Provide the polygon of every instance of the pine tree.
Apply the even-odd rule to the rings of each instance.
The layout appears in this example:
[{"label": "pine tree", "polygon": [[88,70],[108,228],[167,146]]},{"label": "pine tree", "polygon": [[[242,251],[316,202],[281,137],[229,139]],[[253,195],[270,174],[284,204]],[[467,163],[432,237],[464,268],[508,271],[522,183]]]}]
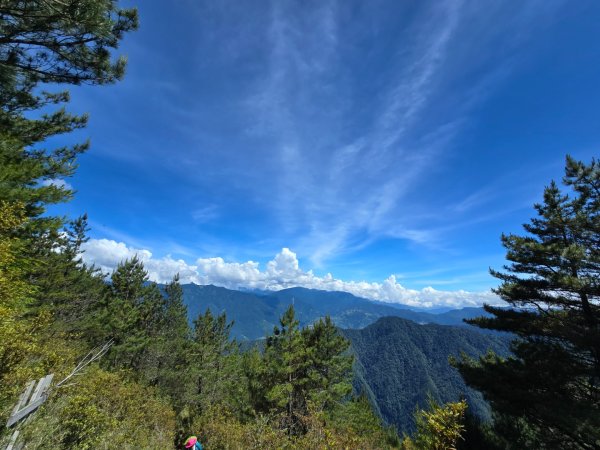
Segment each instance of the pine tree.
[{"label": "pine tree", "polygon": [[110,49],[116,48],[124,33],[137,27],[137,13],[135,9],[119,9],[115,0],[102,1],[94,0],[74,0],[62,2],[5,0],[0,6],[0,67],[14,69],[21,77],[38,82],[68,83],[73,84],[87,83],[96,84],[110,83],[122,77],[125,66],[125,58],[120,58],[114,62],[110,60]]},{"label": "pine tree", "polygon": [[113,59],[113,52],[126,33],[138,27],[136,10],[119,8],[116,1],[79,0],[59,1],[34,0],[30,1],[8,0],[0,2],[0,200],[13,204],[22,204],[27,222],[15,232],[23,243],[23,259],[28,260],[27,277],[39,295],[31,305],[35,313],[40,307],[49,308],[61,328],[80,332],[89,307],[105,295],[105,285],[94,269],[85,266],[79,258],[80,246],[85,234],[85,219],[76,220],[62,230],[66,218],[47,215],[47,206],[71,200],[73,191],[60,180],[73,174],[77,167],[76,159],[89,145],[85,143],[50,149],[44,147],[45,139],[82,128],[87,122],[87,117],[68,114],[60,105],[69,101],[68,91],[49,93],[50,84],[110,84],[123,76],[125,64],[124,58]]},{"label": "pine tree", "polygon": [[[279,327],[275,327],[273,335],[267,337],[263,367],[258,366],[258,375],[267,381],[266,385],[254,382],[250,375],[251,398],[266,411],[273,413],[280,418],[280,426],[290,435],[301,435],[307,431],[307,421],[310,415],[321,415],[334,409],[344,400],[348,400],[352,389],[352,365],[353,357],[347,353],[349,342],[341,336],[329,317],[320,320],[311,326],[300,329],[293,306],[290,306],[281,317]],[[260,395],[264,395],[264,401],[258,400]]]},{"label": "pine tree", "polygon": [[103,308],[97,316],[97,323],[103,340],[113,339],[114,343],[108,359],[114,367],[128,368],[139,373],[142,377],[153,384],[157,382],[157,370],[156,349],[150,345],[158,338],[163,321],[164,304],[165,300],[155,283],[148,283],[148,275],[141,261],[135,255],[133,258],[120,263],[113,273],[111,279],[111,293],[105,298]]},{"label": "pine tree", "polygon": [[188,372],[190,360],[189,356],[191,332],[188,322],[186,306],[183,302],[183,292],[179,280],[179,275],[176,275],[170,283],[165,286],[166,295],[164,317],[159,337],[154,344],[157,348],[158,357],[158,385],[169,395],[176,410],[181,411],[186,403]]},{"label": "pine tree", "polygon": [[191,349],[190,368],[194,384],[195,402],[201,413],[209,411],[214,406],[220,406],[231,410],[231,403],[235,401],[230,395],[235,390],[235,386],[242,383],[237,354],[238,347],[235,341],[230,340],[230,332],[234,322],[227,322],[226,313],[214,316],[208,308],[204,315],[200,314],[195,321]]},{"label": "pine tree", "polygon": [[[0,129],[5,130],[4,138],[9,137],[17,138],[23,146],[29,146],[50,136],[71,131],[85,125],[87,118],[69,115],[62,109],[33,120],[28,113],[68,101],[68,92],[50,93],[38,88],[40,84],[102,84],[111,83],[123,77],[126,61],[124,56],[112,61],[111,51],[115,49],[126,32],[137,29],[137,10],[119,8],[116,1],[78,0],[63,2],[37,0],[31,1],[7,0],[0,3]],[[77,147],[58,149],[48,155],[57,167],[66,168],[75,155],[85,148]],[[30,152],[32,157],[41,157],[40,152]]]},{"label": "pine tree", "polygon": [[[68,133],[86,126],[88,116],[72,116],[62,108],[48,113],[52,107],[69,101],[69,92],[48,93],[45,88],[50,84],[105,84],[114,82],[124,75],[125,57],[113,60],[112,55],[125,33],[137,29],[137,10],[119,8],[116,1],[72,0],[63,2],[38,0],[29,1],[7,0],[0,3],[0,200],[25,202],[27,216],[39,218],[47,204],[62,202],[70,199],[73,192],[63,186],[52,184],[53,180],[70,176],[75,172],[77,156],[87,149],[87,143],[47,150],[38,144],[52,136]],[[60,219],[33,221],[32,226],[40,221],[46,225],[60,226]]]},{"label": "pine tree", "polygon": [[269,387],[267,372],[267,368],[262,354],[257,346],[253,346],[252,348],[242,353],[241,362],[240,360],[242,374],[245,382],[244,390],[247,393],[249,408],[253,412],[264,413],[269,411],[269,403],[267,399],[267,391]]},{"label": "pine tree", "polygon": [[600,166],[594,159],[588,166],[567,156],[564,184],[572,189],[568,196],[553,182],[545,189],[543,203],[534,205],[538,215],[524,226],[527,235],[502,235],[502,242],[507,251],[508,264],[503,271],[490,271],[503,283],[494,291],[508,304],[509,308],[485,307],[494,317],[477,319],[470,322],[480,327],[513,333],[517,337],[512,344],[513,355],[505,359],[489,354],[477,361],[464,360],[457,364],[467,384],[481,391],[490,402],[496,416],[496,432],[505,438],[507,448],[569,448],[585,449],[600,448]]},{"label": "pine tree", "polygon": [[347,352],[350,345],[348,340],[342,337],[328,315],[315,323],[312,327],[308,327],[302,330],[303,339],[307,349],[308,363],[307,377],[308,381],[307,388],[310,392],[310,400],[318,410],[330,409],[337,403],[349,395],[352,391],[352,370],[353,356]]},{"label": "pine tree", "polygon": [[[87,221],[87,216],[83,215],[67,224],[60,232],[50,231],[46,233],[40,238],[34,252],[37,263],[31,270],[30,278],[43,294],[31,305],[33,310],[41,308],[48,308],[57,320],[64,331],[79,333],[86,327],[86,319],[95,309],[108,290],[102,274],[93,266],[88,266],[82,259],[83,250],[82,246],[88,239],[86,234],[88,230]],[[40,239],[46,242],[39,244]]]},{"label": "pine tree", "polygon": [[294,308],[290,305],[280,319],[280,327],[275,327],[273,335],[267,338],[265,354],[268,381],[270,386],[267,392],[267,398],[271,405],[272,410],[281,417],[281,426],[291,435],[299,435],[306,431],[303,419],[308,413],[308,391],[309,378],[307,374],[308,368],[308,350],[299,327],[299,323],[295,316]]}]

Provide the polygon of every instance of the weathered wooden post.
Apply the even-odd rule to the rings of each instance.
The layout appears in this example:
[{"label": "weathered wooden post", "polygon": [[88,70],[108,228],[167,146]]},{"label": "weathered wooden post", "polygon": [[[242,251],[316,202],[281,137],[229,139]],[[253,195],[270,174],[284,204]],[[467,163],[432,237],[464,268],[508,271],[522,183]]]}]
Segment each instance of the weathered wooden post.
[{"label": "weathered wooden post", "polygon": [[[16,425],[40,407],[47,399],[54,374],[49,374],[38,381],[37,386],[35,381],[30,381],[19,398],[7,422],[6,427],[9,428]],[[77,365],[68,376],[54,386],[54,390],[68,385],[67,382],[73,380],[76,376],[81,375],[83,371],[87,366],[96,361],[108,352],[114,341],[111,338],[108,342],[91,350]],[[22,443],[17,445],[17,441],[19,434],[19,430],[15,429],[5,450],[20,450]]]},{"label": "weathered wooden post", "polygon": [[[19,398],[6,424],[6,428],[11,428],[37,409],[45,402],[48,396],[48,390],[51,384],[54,374],[49,374],[38,381],[36,386],[35,381],[30,381]],[[6,450],[17,450],[16,443],[20,432],[16,428],[11,437]]]}]

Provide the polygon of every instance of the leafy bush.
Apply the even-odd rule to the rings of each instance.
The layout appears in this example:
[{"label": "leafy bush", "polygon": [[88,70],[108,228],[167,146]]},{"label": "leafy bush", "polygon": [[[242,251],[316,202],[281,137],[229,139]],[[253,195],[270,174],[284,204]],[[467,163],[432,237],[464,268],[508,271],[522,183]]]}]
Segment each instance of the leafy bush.
[{"label": "leafy bush", "polygon": [[174,446],[175,415],[171,407],[157,396],[155,390],[127,380],[122,374],[110,373],[98,368],[91,368],[80,377],[74,384],[55,394],[48,402],[46,407],[34,417],[34,423],[29,427],[24,440],[28,443],[26,448],[83,449],[105,448],[162,450]]}]

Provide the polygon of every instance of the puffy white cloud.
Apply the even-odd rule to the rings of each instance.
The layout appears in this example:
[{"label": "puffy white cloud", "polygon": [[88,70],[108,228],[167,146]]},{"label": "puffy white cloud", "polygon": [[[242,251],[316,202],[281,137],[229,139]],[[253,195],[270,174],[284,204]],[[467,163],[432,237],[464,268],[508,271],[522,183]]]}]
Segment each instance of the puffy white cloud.
[{"label": "puffy white cloud", "polygon": [[200,258],[193,264],[168,256],[161,258],[154,258],[150,250],[130,248],[124,243],[106,239],[92,239],[84,245],[84,260],[89,263],[94,263],[105,272],[110,272],[122,261],[136,255],[143,261],[151,280],[162,283],[170,281],[175,274],[179,272],[182,283],[213,284],[233,289],[252,288],[267,290],[278,290],[296,286],[331,291],[345,291],[361,297],[384,302],[397,303],[418,307],[453,307],[476,306],[486,303],[498,303],[498,297],[489,291],[482,292],[456,291],[442,291],[429,287],[419,290],[409,289],[401,285],[393,274],[382,282],[348,281],[334,278],[330,273],[322,277],[317,276],[310,270],[305,272],[299,265],[297,254],[285,247],[267,264],[265,270],[261,270],[258,262],[250,261],[241,263],[235,262],[226,262],[222,257]]}]

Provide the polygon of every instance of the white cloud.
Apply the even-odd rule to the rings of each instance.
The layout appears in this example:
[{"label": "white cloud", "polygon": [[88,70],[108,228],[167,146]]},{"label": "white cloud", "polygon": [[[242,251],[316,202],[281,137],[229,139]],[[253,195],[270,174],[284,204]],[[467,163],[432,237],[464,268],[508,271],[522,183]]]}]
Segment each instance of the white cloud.
[{"label": "white cloud", "polygon": [[170,281],[175,274],[179,272],[182,283],[213,284],[233,289],[252,288],[267,290],[278,290],[296,286],[331,291],[345,291],[357,296],[379,301],[403,304],[418,307],[453,307],[476,306],[486,303],[498,303],[498,297],[488,291],[481,292],[457,291],[442,291],[429,287],[419,290],[409,289],[401,285],[393,274],[382,282],[348,281],[334,278],[331,273],[321,277],[317,276],[310,270],[306,271],[300,268],[296,253],[285,247],[266,265],[265,270],[261,270],[258,262],[250,261],[241,263],[235,262],[226,262],[222,257],[200,258],[193,264],[168,256],[161,258],[154,258],[150,250],[130,248],[124,243],[106,239],[92,239],[84,245],[84,260],[89,263],[94,263],[105,272],[110,272],[123,260],[137,255],[143,262],[151,280],[162,283]]}]

